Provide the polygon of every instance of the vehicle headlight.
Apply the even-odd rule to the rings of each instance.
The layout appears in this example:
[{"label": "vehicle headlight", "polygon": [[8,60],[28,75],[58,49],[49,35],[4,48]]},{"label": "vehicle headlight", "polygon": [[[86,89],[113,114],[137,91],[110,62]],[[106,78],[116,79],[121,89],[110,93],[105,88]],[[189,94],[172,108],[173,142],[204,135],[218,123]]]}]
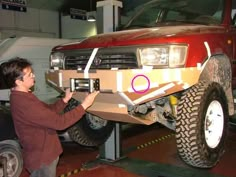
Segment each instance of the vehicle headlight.
[{"label": "vehicle headlight", "polygon": [[50,66],[51,68],[55,68],[56,67],[61,68],[63,67],[64,59],[64,54],[60,52],[53,52],[55,53],[51,53],[50,58]]},{"label": "vehicle headlight", "polygon": [[187,46],[181,45],[167,45],[165,46],[160,46],[145,48],[139,48],[138,51],[141,61],[141,64],[145,66],[155,66],[159,67],[163,66],[175,67],[182,66],[185,64],[187,52]]}]

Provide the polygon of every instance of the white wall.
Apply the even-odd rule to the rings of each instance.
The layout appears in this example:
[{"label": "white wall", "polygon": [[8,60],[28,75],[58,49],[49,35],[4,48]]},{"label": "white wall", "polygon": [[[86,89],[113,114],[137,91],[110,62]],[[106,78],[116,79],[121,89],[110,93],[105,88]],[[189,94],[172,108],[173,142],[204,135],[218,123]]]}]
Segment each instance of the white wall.
[{"label": "white wall", "polygon": [[12,36],[25,36],[46,37],[52,37],[56,38],[59,36],[58,32],[59,32],[58,28],[59,20],[58,16],[58,12],[54,11],[42,10],[37,9],[27,8],[27,12],[22,12],[0,9],[0,22],[1,20],[0,27],[1,39],[3,39]]},{"label": "white wall", "polygon": [[[38,37],[46,37],[59,38],[59,12],[55,11],[43,10],[31,8],[27,8],[27,12],[20,12],[16,11],[6,10],[0,8],[0,40],[13,36],[19,37],[23,36]],[[92,22],[88,22],[84,20],[71,19],[70,16],[61,16],[61,24],[62,38],[83,38],[88,37],[97,33],[96,28],[96,23]]]},{"label": "white wall", "polygon": [[[27,12],[22,12],[0,9],[0,40],[13,36],[19,37],[23,36],[32,37],[46,37],[59,38],[59,12],[55,11],[43,10],[31,8],[27,8]],[[97,31],[96,26],[97,28],[96,22],[88,22],[84,20],[71,19],[69,15],[65,16],[61,15],[61,38],[72,39],[77,39],[75,38],[82,39],[91,36],[96,35]],[[121,23],[124,24],[129,20],[130,14],[129,17],[121,17]],[[96,16],[96,11],[92,12],[89,12]],[[104,19],[105,22],[107,19]],[[105,18],[109,17],[104,17]]]},{"label": "white wall", "polygon": [[96,22],[88,22],[84,20],[75,19],[71,19],[70,16],[66,15],[68,16],[62,16],[62,21],[61,19],[62,27],[62,38],[83,38],[95,35],[97,34],[96,26]]}]

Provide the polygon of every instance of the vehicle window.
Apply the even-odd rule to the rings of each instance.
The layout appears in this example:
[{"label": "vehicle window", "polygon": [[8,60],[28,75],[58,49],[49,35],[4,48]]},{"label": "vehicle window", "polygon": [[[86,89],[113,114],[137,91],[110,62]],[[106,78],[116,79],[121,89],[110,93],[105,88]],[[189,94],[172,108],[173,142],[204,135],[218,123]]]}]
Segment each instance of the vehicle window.
[{"label": "vehicle window", "polygon": [[160,9],[155,7],[151,7],[149,10],[149,8],[147,9],[143,9],[142,13],[141,13],[142,15],[137,16],[136,20],[132,22],[132,25],[135,26],[148,26],[156,24],[157,19],[159,14],[160,14]]},{"label": "vehicle window", "polygon": [[181,13],[182,12],[174,11],[170,11],[167,13],[166,20],[170,21],[177,20],[186,20],[186,16]]},{"label": "vehicle window", "polygon": [[183,23],[216,24],[220,24],[222,20],[223,13],[224,0],[197,0],[199,1],[193,0],[154,0],[144,5],[143,9],[138,12],[129,22],[126,26],[128,28],[134,26],[145,27],[154,27],[160,25],[169,25],[175,23]]}]

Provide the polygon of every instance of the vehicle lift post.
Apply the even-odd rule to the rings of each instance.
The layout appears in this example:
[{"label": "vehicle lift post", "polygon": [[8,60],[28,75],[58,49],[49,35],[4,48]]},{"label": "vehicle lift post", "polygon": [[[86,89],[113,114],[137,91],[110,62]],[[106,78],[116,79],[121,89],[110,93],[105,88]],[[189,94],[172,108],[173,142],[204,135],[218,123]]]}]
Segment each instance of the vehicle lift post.
[{"label": "vehicle lift post", "polygon": [[[115,0],[106,0],[102,1],[98,1],[97,4],[97,30],[98,34],[100,33],[104,33],[111,32],[115,31],[117,27],[118,27],[120,22],[120,18],[119,9],[123,7],[123,5],[121,1]],[[121,131],[121,127],[120,123],[115,123],[115,125],[112,132],[110,136],[102,146],[100,146],[99,151],[100,155],[99,157],[101,160],[110,161],[110,162],[119,160],[121,157]]]},{"label": "vehicle lift post", "polygon": [[115,125],[113,129],[111,134],[104,144],[99,147],[99,159],[103,161],[112,162],[114,162],[120,160],[122,158],[121,145],[121,127],[120,123],[115,123]]}]

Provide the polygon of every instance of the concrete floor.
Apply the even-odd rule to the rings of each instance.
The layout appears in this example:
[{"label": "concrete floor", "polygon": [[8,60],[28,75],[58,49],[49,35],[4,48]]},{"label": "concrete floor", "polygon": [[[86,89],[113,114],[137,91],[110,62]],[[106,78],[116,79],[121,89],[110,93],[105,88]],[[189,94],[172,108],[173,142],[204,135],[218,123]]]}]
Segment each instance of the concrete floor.
[{"label": "concrete floor", "polygon": [[[174,132],[173,132],[166,128],[156,125],[147,127],[138,125],[131,128],[127,129],[122,132],[122,153],[124,157],[122,160],[111,163],[99,160],[99,150],[82,147],[77,144],[69,142],[70,143],[63,143],[64,152],[60,159],[57,170],[57,176],[64,177],[70,176],[73,177],[139,177],[143,176],[148,177],[236,177],[236,127],[229,126],[229,131],[227,139],[225,153],[219,163],[213,169],[200,169],[191,167],[185,164],[178,156],[176,148]],[[28,173],[24,170],[20,177],[29,177]]]}]

